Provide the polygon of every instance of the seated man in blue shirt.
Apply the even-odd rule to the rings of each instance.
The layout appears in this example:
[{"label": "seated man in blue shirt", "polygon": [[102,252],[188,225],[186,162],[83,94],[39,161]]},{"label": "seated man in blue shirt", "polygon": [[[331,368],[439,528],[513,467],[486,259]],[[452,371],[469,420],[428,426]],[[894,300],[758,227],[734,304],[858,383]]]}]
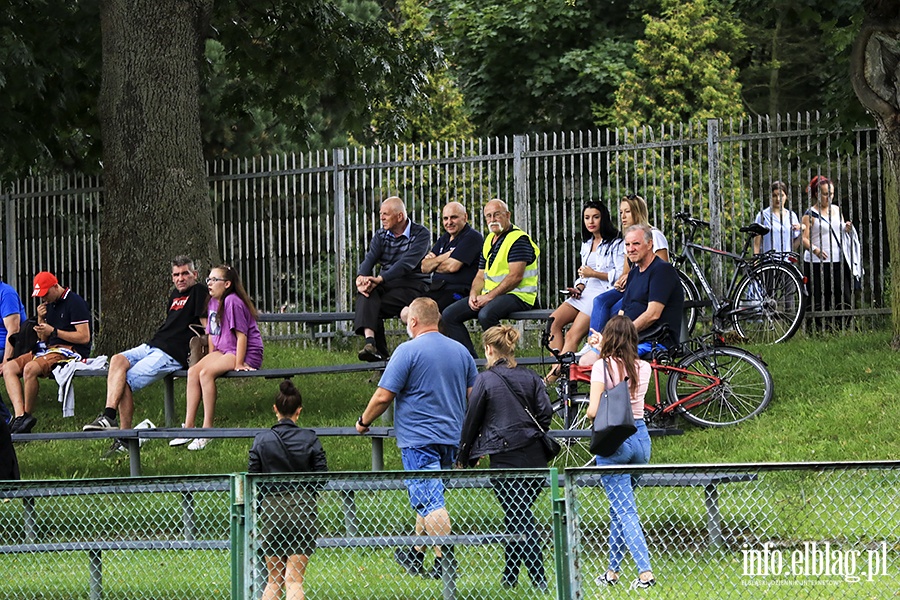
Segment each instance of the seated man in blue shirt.
[{"label": "seated man in blue shirt", "polygon": [[[18,332],[21,324],[25,322],[26,316],[24,306],[17,292],[7,283],[0,281],[0,342],[4,347],[0,361],[0,366],[13,356],[13,346],[9,338]],[[8,422],[11,416],[5,404],[0,400],[0,417],[4,422]]]},{"label": "seated man in blue shirt", "polygon": [[[660,258],[654,253],[652,229],[644,225],[635,225],[628,228],[624,238],[626,256],[633,266],[629,272],[621,313],[631,319],[639,333],[663,324],[668,326],[665,335],[656,341],[668,348],[672,348],[679,343],[680,339],[684,297],[677,271],[672,264]],[[598,355],[596,351],[586,353],[579,361],[580,366],[588,366],[596,362]],[[599,348],[598,332],[594,332],[589,343],[594,349]]]},{"label": "seated man in blue shirt", "polygon": [[672,264],[657,257],[654,252],[652,231],[650,227],[636,224],[628,229],[625,236],[625,252],[633,266],[628,278],[621,313],[632,320],[639,333],[657,325],[668,325],[668,331],[664,337],[658,341],[666,347],[671,348],[678,344],[680,336],[684,297],[677,271]]}]

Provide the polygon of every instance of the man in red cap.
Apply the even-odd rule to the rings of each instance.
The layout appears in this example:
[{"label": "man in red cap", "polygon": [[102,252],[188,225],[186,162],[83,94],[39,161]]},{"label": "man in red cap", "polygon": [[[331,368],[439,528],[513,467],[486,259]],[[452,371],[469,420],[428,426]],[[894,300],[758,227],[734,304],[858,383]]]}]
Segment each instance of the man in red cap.
[{"label": "man in red cap", "polygon": [[32,296],[43,299],[37,309],[38,325],[34,328],[39,340],[34,350],[15,359],[6,362],[3,366],[3,377],[9,397],[14,409],[14,418],[10,424],[10,433],[29,433],[37,422],[31,413],[39,390],[38,377],[49,377],[53,366],[61,362],[75,359],[88,358],[91,346],[91,313],[85,300],[69,289],[61,286],[55,276],[51,272],[43,271],[35,275]]}]

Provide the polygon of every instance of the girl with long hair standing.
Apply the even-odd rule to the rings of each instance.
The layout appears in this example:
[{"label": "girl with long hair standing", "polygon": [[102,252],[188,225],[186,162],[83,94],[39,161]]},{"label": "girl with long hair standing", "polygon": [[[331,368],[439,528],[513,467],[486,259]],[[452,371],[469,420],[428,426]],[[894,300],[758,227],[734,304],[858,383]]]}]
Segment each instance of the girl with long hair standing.
[{"label": "girl with long hair standing", "polygon": [[[617,315],[609,319],[599,342],[599,360],[592,366],[590,401],[586,415],[592,419],[596,416],[603,392],[627,378],[633,414],[637,431],[624,441],[617,451],[608,457],[596,456],[596,465],[648,464],[651,451],[651,442],[643,417],[645,395],[649,385],[651,370],[650,364],[638,358],[637,351],[638,335],[632,321],[626,317]],[[651,570],[648,547],[639,520],[631,477],[628,473],[602,476],[602,483],[610,503],[609,561],[607,571],[596,578],[599,585],[614,585],[618,583],[621,564],[627,546],[637,565],[639,576],[631,585],[636,589],[644,589],[656,584]],[[592,336],[592,342],[596,344],[598,336]]]}]

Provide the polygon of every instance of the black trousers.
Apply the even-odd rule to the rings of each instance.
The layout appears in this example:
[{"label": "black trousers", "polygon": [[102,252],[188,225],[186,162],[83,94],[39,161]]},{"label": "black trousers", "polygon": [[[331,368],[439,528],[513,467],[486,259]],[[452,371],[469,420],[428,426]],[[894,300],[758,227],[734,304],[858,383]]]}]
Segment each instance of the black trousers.
[{"label": "black trousers", "polygon": [[[850,299],[852,287],[852,280],[849,268],[843,260],[839,262],[805,263],[805,273],[810,283],[809,298],[811,308],[816,311],[823,311],[849,309],[851,305]],[[847,317],[816,317],[814,322],[817,330],[829,325],[839,329],[846,324]]]},{"label": "black trousers", "polygon": [[396,280],[383,283],[375,288],[368,297],[357,293],[354,324],[355,332],[359,335],[363,335],[364,328],[372,328],[375,332],[376,348],[387,356],[388,352],[384,327],[383,318],[399,317],[401,310],[416,298],[425,295],[427,290],[427,282],[420,280]]},{"label": "black trousers", "polygon": [[[493,489],[504,512],[504,523],[507,534],[520,536],[521,540],[506,543],[504,548],[505,564],[502,579],[504,583],[514,585],[517,581],[521,565],[525,566],[533,585],[542,587],[546,585],[546,577],[543,560],[543,553],[532,506],[543,489],[543,479],[534,477],[491,478]],[[524,448],[490,456],[490,468],[545,468],[547,464],[542,445],[539,441],[534,441]]]}]

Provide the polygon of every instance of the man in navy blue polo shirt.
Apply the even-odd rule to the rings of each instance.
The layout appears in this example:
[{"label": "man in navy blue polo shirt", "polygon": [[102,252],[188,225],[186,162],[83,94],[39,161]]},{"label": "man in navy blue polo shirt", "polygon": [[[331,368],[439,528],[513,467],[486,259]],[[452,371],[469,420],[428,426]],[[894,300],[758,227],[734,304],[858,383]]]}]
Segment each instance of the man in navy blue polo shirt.
[{"label": "man in navy blue polo shirt", "polygon": [[29,433],[37,422],[31,413],[38,395],[39,385],[38,377],[49,377],[53,367],[61,362],[89,357],[91,346],[91,315],[87,303],[73,291],[60,285],[56,277],[51,272],[43,271],[35,276],[32,296],[43,299],[37,310],[38,324],[34,329],[40,341],[35,350],[4,363],[3,368],[3,377],[9,397],[14,409],[14,418],[10,424],[10,433]]}]

